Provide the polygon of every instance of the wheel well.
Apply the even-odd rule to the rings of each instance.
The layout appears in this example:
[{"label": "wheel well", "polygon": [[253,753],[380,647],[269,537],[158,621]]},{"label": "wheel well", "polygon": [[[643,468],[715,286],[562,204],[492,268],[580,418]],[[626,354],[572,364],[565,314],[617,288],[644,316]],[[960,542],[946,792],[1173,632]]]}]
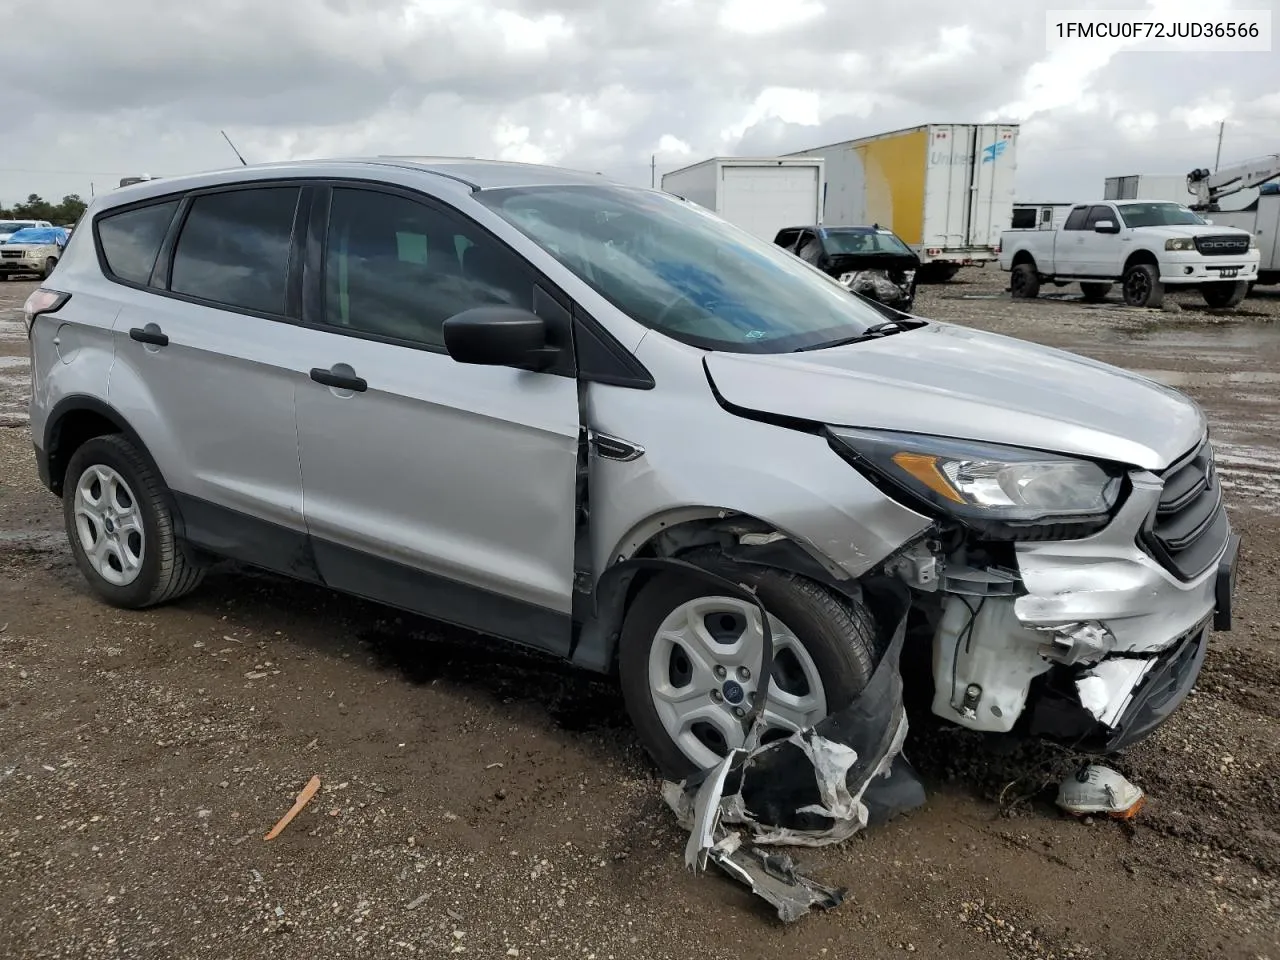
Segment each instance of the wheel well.
[{"label": "wheel well", "polygon": [[1158,259],[1151,251],[1145,250],[1137,250],[1129,256],[1125,262],[1124,267],[1125,271],[1138,264],[1147,264],[1158,267]]},{"label": "wheel well", "polygon": [[48,434],[48,447],[47,452],[50,477],[50,489],[56,494],[61,495],[67,466],[74,453],[86,442],[94,437],[125,432],[122,426],[102,413],[92,409],[73,409],[60,416],[52,425]]},{"label": "wheel well", "polygon": [[1033,256],[1027,251],[1020,251],[1014,255],[1011,266],[1016,267],[1025,264],[1029,264],[1035,268],[1035,261]]},{"label": "wheel well", "polygon": [[[638,593],[661,570],[632,564],[632,560],[678,559],[692,551],[714,546],[730,557],[746,563],[756,563],[808,577],[837,592],[857,595],[861,589],[857,581],[838,578],[833,572],[838,569],[832,565],[830,570],[796,541],[781,533],[771,524],[748,515],[726,513],[722,515],[685,520],[666,526],[650,536],[629,556],[618,560],[603,573],[595,589],[595,616],[584,628],[571,659],[597,669],[616,670],[617,642],[626,614]],[[758,534],[754,542],[742,543],[745,535]]]}]

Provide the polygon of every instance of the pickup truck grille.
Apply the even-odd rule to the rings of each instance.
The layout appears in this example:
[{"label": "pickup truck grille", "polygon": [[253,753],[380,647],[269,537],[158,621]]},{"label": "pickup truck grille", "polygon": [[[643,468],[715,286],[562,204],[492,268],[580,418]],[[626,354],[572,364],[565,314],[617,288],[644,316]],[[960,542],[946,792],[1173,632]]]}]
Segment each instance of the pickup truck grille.
[{"label": "pickup truck grille", "polygon": [[1247,253],[1249,246],[1249,238],[1230,235],[1214,235],[1210,236],[1199,236],[1194,238],[1196,249],[1202,256],[1239,256]]},{"label": "pickup truck grille", "polygon": [[1164,485],[1158,504],[1147,519],[1140,539],[1143,546],[1154,559],[1181,580],[1188,581],[1200,576],[1218,560],[1231,534],[1211,443],[1206,439],[1201,445],[1161,474]]}]

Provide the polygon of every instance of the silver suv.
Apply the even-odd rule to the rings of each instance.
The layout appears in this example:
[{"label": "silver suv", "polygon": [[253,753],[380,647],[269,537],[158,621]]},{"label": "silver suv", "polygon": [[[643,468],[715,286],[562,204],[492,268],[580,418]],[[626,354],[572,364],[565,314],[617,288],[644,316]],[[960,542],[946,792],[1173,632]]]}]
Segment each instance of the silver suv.
[{"label": "silver suv", "polygon": [[[1146,735],[1182,701],[1198,675],[1211,628],[1229,628],[1236,552],[1201,411],[1190,399],[1147,379],[1060,351],[902,314],[859,298],[807,263],[677,198],[562,169],[482,161],[387,159],[272,164],[139,184],[96,199],[52,276],[27,302],[33,381],[31,424],[42,481],[62,499],[69,538],[83,576],[106,602],[134,609],[171,601],[196,587],[210,558],[230,558],[548,651],[591,670],[615,673],[641,739],[669,776],[707,767],[740,743],[759,689],[770,731],[783,736],[851,703],[887,645],[889,586],[912,602],[903,673],[942,718],[973,730],[1041,735],[1105,753]],[[769,612],[767,637],[752,592]]]}]

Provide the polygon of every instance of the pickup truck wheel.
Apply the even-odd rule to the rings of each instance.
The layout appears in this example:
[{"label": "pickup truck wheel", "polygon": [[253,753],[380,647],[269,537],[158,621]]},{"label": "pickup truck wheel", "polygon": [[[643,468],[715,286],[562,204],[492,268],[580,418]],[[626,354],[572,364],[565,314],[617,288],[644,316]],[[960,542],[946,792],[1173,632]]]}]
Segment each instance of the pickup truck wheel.
[{"label": "pickup truck wheel", "polygon": [[1127,305],[1133,307],[1160,308],[1163,302],[1164,286],[1160,281],[1157,266],[1140,262],[1128,268],[1123,276],[1123,290],[1124,300]]},{"label": "pickup truck wheel", "polygon": [[1109,282],[1083,282],[1080,284],[1083,295],[1083,299],[1087,302],[1094,303],[1103,301],[1112,288],[1113,284]]},{"label": "pickup truck wheel", "polygon": [[1207,305],[1212,308],[1233,308],[1243,301],[1248,292],[1249,284],[1245,280],[1237,282],[1228,282],[1206,283],[1201,286],[1201,293]]},{"label": "pickup truck wheel", "polygon": [[[629,606],[621,635],[618,656],[619,678],[624,700],[641,742],[666,777],[678,779],[715,764],[730,748],[742,746],[746,736],[740,721],[753,704],[763,640],[757,608],[744,600],[719,594],[715,585],[681,573],[664,571],[646,583]],[[801,729],[848,705],[870,679],[879,650],[877,625],[865,605],[835,594],[804,577],[754,564],[737,564],[714,552],[691,556],[688,560],[709,571],[753,587],[769,614],[775,655],[766,705],[766,742]]]},{"label": "pickup truck wheel", "polygon": [[1023,299],[1032,299],[1038,296],[1040,285],[1039,276],[1034,264],[1023,263],[1014,267],[1010,279],[1010,289],[1012,297]]}]

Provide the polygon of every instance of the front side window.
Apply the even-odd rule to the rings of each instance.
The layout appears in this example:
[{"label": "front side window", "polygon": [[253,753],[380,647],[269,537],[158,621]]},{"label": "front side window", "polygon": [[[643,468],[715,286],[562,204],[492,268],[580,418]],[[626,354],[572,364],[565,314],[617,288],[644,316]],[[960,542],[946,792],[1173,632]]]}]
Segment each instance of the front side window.
[{"label": "front side window", "polygon": [[1091,230],[1100,222],[1105,221],[1110,221],[1114,223],[1116,218],[1112,208],[1102,205],[1095,205],[1090,208],[1085,224],[1085,228]]},{"label": "front side window", "polygon": [[517,256],[479,229],[418,202],[390,194],[354,188],[333,189],[325,259],[325,322],[332,326],[435,348],[443,348],[443,322],[453,315],[481,305],[532,306],[532,278]]},{"label": "front side window", "polygon": [[805,233],[801,241],[797,253],[802,259],[815,264],[819,261],[822,255],[822,247],[821,243],[815,235],[811,233]]},{"label": "front side window", "polygon": [[117,278],[137,284],[148,284],[160,248],[178,205],[177,199],[109,214],[98,218],[96,225],[101,250],[109,271]]},{"label": "front side window", "polygon": [[196,196],[176,244],[170,283],[173,292],[251,311],[276,315],[285,314],[289,259],[295,214],[301,188],[291,186],[243,189]]},{"label": "front side window", "polygon": [[1149,203],[1133,203],[1120,205],[1120,215],[1128,228],[1182,225],[1205,225],[1205,220],[1185,206],[1170,202],[1151,202]]},{"label": "front side window", "polygon": [[547,251],[576,276],[640,324],[697,347],[737,352],[777,353],[820,346],[857,336],[885,318],[835,281],[774,244],[748,234],[692,204],[661,193],[615,185],[565,186],[479,190],[474,196]]}]

